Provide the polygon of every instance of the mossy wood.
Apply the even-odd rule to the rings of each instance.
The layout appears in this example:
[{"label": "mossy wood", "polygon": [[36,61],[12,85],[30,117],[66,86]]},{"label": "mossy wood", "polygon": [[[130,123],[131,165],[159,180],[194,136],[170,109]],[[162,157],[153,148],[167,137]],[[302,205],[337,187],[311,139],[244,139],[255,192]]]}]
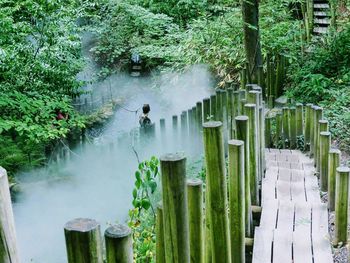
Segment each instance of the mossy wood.
[{"label": "mossy wood", "polygon": [[331,141],[331,133],[329,132],[320,132],[320,150],[319,148],[320,156],[320,164],[319,162],[320,170],[320,181],[321,191],[326,192],[328,189],[328,175],[329,157],[329,153]]},{"label": "mossy wood", "polygon": [[165,263],[165,254],[164,237],[164,233],[163,214],[163,208],[161,203],[157,205],[156,224],[156,262],[159,263]]},{"label": "mossy wood", "polygon": [[125,225],[121,224],[117,224],[111,226],[106,229],[104,236],[105,236],[106,250],[106,263],[133,263],[133,252],[132,233],[131,229]]},{"label": "mossy wood", "polygon": [[336,170],[340,165],[340,160],[341,154],[340,150],[336,149],[330,149],[329,154],[328,176],[328,207],[330,211],[335,211],[335,196],[336,176]]}]

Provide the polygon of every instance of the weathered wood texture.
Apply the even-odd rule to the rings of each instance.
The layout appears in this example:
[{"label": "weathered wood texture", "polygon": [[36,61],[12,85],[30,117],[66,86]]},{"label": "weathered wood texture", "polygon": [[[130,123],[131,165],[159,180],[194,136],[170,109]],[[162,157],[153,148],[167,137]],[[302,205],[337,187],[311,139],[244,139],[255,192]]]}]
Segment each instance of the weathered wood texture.
[{"label": "weathered wood texture", "polygon": [[5,263],[20,263],[19,258],[16,237],[14,220],[11,202],[11,198],[9,190],[8,178],[7,175],[6,170],[0,167],[0,262]]},{"label": "weathered wood texture", "polygon": [[131,229],[125,225],[121,224],[117,224],[111,226],[106,229],[104,236],[105,236],[106,250],[106,259],[107,263],[133,263],[133,253],[132,234]]},{"label": "weathered wood texture", "polygon": [[333,262],[332,253],[328,230],[328,213],[326,204],[322,204],[321,201],[317,178],[314,174],[315,170],[313,164],[313,160],[297,150],[288,150],[268,149],[266,152],[266,169],[265,177],[262,182],[262,210],[260,226],[255,229],[253,256],[253,263],[262,263],[271,262],[276,263],[287,262],[302,263],[325,262],[329,263]]}]

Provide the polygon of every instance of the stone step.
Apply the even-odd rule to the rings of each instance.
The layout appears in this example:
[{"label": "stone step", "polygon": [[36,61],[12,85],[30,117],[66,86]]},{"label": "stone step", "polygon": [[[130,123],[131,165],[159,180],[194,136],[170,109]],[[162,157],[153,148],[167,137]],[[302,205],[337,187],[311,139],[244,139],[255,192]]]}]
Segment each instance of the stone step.
[{"label": "stone step", "polygon": [[315,18],[314,21],[315,24],[325,25],[329,25],[330,24],[330,20],[327,18],[321,19]]},{"label": "stone step", "polygon": [[314,9],[329,9],[330,8],[329,4],[314,4]]},{"label": "stone step", "polygon": [[328,17],[329,16],[327,12],[319,11],[315,11],[314,14],[315,17]]},{"label": "stone step", "polygon": [[315,27],[313,30],[314,33],[321,34],[326,34],[328,32],[328,28],[326,27]]}]

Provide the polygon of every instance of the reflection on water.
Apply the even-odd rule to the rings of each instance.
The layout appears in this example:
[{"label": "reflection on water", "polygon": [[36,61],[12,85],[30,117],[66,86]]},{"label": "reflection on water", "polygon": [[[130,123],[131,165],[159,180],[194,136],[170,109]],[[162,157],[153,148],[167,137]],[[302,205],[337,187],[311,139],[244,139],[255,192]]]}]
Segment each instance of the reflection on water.
[{"label": "reflection on water", "polygon": [[[66,259],[63,225],[68,221],[77,217],[87,217],[95,219],[101,223],[103,231],[109,222],[124,221],[131,204],[131,193],[134,181],[134,171],[137,166],[137,159],[131,146],[135,146],[141,160],[154,155],[158,156],[164,152],[185,151],[188,156],[195,156],[202,151],[201,138],[181,138],[179,133],[174,133],[171,128],[171,116],[175,114],[180,115],[181,111],[189,109],[205,97],[209,97],[210,89],[212,84],[206,68],[197,66],[182,75],[164,75],[158,87],[154,88],[155,83],[149,78],[134,79],[124,75],[113,76],[105,82],[97,84],[93,90],[95,96],[110,91],[110,82],[114,97],[120,97],[124,99],[123,108],[119,108],[112,120],[103,127],[98,138],[82,146],[78,146],[74,149],[70,160],[59,164],[52,163],[46,168],[19,175],[23,192],[19,196],[14,205],[14,209],[17,231],[22,262],[51,263],[65,263]],[[139,143],[130,131],[138,125],[138,115],[123,109],[137,109],[145,103],[151,104],[151,118],[156,124],[156,135],[153,141]],[[160,136],[159,125],[159,119],[166,117],[166,135]]]}]

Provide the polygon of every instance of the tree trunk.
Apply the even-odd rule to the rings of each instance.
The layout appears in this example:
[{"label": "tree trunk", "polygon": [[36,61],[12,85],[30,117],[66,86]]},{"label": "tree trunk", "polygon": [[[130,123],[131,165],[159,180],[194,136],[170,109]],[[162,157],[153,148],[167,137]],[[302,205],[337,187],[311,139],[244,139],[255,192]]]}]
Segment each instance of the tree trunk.
[{"label": "tree trunk", "polygon": [[249,72],[252,77],[252,81],[257,84],[258,76],[258,67],[262,65],[262,56],[260,43],[259,30],[259,7],[258,0],[242,0],[242,9],[244,28],[244,43],[247,61],[249,65]]}]

